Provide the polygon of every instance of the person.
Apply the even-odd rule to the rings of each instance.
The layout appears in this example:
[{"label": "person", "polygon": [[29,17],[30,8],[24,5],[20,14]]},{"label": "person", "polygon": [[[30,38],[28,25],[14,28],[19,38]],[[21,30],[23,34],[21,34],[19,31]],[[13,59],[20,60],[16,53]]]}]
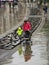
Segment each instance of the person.
[{"label": "person", "polygon": [[46,14],[47,14],[47,10],[48,8],[46,3],[44,7],[43,8],[43,9],[45,13]]},{"label": "person", "polygon": [[43,8],[44,11],[45,21],[47,21],[47,12],[48,8],[47,3],[46,3]]},{"label": "person", "polygon": [[22,34],[23,32],[23,31],[21,27],[18,27],[17,31],[17,35],[18,35],[20,39]]},{"label": "person", "polygon": [[31,41],[31,37],[30,33],[31,35],[30,31],[32,28],[32,26],[30,22],[31,21],[25,20],[23,25],[22,28],[25,33],[24,37],[28,39],[26,39],[25,47],[24,56],[25,62],[29,60],[30,59],[31,59],[32,52],[31,47],[31,46],[30,42],[27,41]]},{"label": "person", "polygon": [[25,38],[30,38],[30,36],[31,24],[29,21],[25,20],[23,25],[22,28],[25,33],[24,37],[25,35]]},{"label": "person", "polygon": [[18,27],[17,31],[17,35],[18,35],[20,40],[20,44],[18,48],[19,55],[21,55],[23,51],[22,48],[21,41],[21,37],[23,33],[23,31],[21,27]]}]

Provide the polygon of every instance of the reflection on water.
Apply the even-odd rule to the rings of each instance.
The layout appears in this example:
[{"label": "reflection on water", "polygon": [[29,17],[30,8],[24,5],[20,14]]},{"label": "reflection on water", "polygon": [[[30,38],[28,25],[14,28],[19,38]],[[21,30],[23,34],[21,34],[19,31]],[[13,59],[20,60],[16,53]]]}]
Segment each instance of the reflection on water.
[{"label": "reflection on water", "polygon": [[[33,52],[32,54],[33,56],[31,58],[28,62],[25,62],[23,54],[22,55],[19,55],[18,51],[15,52],[15,53],[11,56],[12,57],[12,59],[10,58],[8,60],[8,61],[3,63],[3,65],[47,65],[48,62],[48,57],[47,57],[48,55],[47,55],[47,39],[43,32],[37,33],[36,35],[32,37],[33,44],[31,48]],[[9,62],[8,62],[9,61]]]},{"label": "reflection on water", "polygon": [[[49,65],[49,62],[48,62],[49,61],[49,22],[46,25],[44,25],[42,32],[37,33],[35,36],[32,37],[32,41],[33,41],[32,51],[34,52],[32,53],[33,56],[32,56],[32,58],[27,62],[24,61],[24,57],[23,54],[22,55],[19,55],[18,51],[15,52],[9,59],[6,59],[6,61],[4,62],[1,65]],[[16,20],[16,16],[14,14],[8,14],[10,19],[9,19],[10,21],[9,22],[10,22],[10,25],[9,26],[11,28],[15,25],[16,21],[13,21]],[[1,27],[3,25],[3,23],[0,22]],[[5,25],[8,23],[4,24],[5,27],[4,27],[6,31],[6,26]],[[12,19],[12,17],[14,18]],[[1,18],[0,20],[2,20]],[[7,22],[6,20],[5,22]],[[1,17],[2,18],[2,17]],[[2,24],[2,25],[1,24]],[[14,24],[14,25],[13,25]],[[8,26],[7,26],[8,27]],[[3,28],[2,29],[3,29]]]},{"label": "reflection on water", "polygon": [[[32,55],[31,59],[27,62],[25,62],[23,54],[21,55],[20,56],[17,50],[10,58],[6,59],[7,60],[3,62],[2,65],[49,65],[49,61],[48,63],[49,59],[49,43],[48,45],[49,41],[49,37],[48,34],[46,30],[48,27],[47,27],[49,25],[49,24],[45,24],[48,25],[46,26],[44,24],[43,30],[42,28],[42,32],[37,33],[36,35],[32,36],[32,40],[33,44],[31,48],[33,52]],[[10,16],[11,16],[11,15],[10,14]],[[11,25],[12,27],[12,24]]]},{"label": "reflection on water", "polygon": [[15,5],[14,12],[13,11],[12,7],[11,9],[11,13],[9,13],[9,6],[7,2],[5,9],[3,8],[0,9],[0,34],[2,34],[16,26],[18,22],[22,21],[23,17],[24,19],[24,15],[26,11],[25,3],[24,5],[24,7],[21,3],[16,6]]}]

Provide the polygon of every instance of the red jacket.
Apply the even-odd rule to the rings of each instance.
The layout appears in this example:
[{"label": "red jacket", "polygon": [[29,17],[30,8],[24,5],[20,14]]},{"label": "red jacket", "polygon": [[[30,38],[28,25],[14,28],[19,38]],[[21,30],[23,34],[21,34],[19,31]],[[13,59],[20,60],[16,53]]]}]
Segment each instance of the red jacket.
[{"label": "red jacket", "polygon": [[27,23],[24,23],[23,27],[22,27],[24,31],[30,31],[31,29],[31,23],[29,22],[25,22]]}]

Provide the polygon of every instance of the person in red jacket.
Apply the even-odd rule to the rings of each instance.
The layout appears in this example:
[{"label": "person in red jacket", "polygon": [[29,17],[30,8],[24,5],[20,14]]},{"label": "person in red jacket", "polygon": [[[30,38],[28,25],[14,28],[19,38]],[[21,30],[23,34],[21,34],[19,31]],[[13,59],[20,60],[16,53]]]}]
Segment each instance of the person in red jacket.
[{"label": "person in red jacket", "polygon": [[25,20],[23,25],[22,28],[25,33],[25,38],[29,38],[30,36],[31,24],[29,21]]},{"label": "person in red jacket", "polygon": [[26,41],[30,41],[24,44],[25,47],[24,56],[25,61],[29,61],[27,60],[31,59],[32,52],[31,47],[32,42],[31,39],[31,34],[30,30],[32,29],[32,26],[30,22],[31,21],[25,20],[23,26],[22,25],[23,30],[25,33],[24,38],[25,36]]}]

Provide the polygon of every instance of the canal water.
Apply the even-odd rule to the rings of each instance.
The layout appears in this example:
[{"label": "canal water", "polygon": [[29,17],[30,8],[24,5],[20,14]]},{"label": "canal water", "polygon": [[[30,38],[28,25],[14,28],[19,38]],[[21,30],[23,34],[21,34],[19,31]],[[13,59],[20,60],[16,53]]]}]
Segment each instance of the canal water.
[{"label": "canal water", "polygon": [[31,46],[32,52],[32,56],[30,60],[26,62],[25,62],[23,54],[21,55],[19,55],[18,50],[12,55],[11,56],[10,58],[3,62],[2,63],[1,65],[49,65],[49,21],[45,22],[45,23],[43,27],[40,32],[35,32],[37,33],[33,36],[32,37],[32,41],[33,45]]}]

